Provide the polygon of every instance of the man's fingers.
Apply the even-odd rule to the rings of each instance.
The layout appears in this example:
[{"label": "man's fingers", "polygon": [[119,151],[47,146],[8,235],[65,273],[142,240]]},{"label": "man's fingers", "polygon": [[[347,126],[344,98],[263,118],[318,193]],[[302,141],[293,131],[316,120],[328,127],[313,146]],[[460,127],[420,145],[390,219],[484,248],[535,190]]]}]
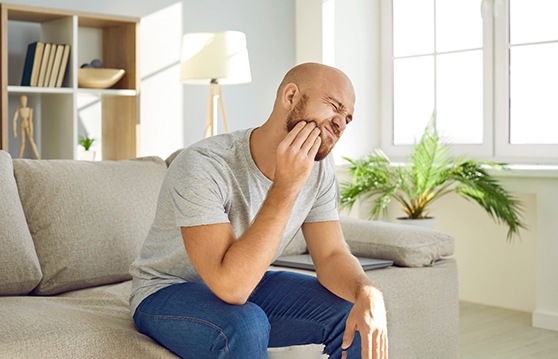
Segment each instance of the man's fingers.
[{"label": "man's fingers", "polygon": [[373,343],[373,359],[388,359],[388,340],[387,333],[378,330],[374,332]]},{"label": "man's fingers", "polygon": [[385,332],[383,336],[382,334],[382,351],[384,354],[384,358],[388,358],[388,337],[386,333]]},{"label": "man's fingers", "polygon": [[294,142],[301,130],[305,127],[307,123],[304,121],[299,121],[293,128],[292,130],[288,132],[286,138],[285,136],[284,142],[289,145],[290,145]]},{"label": "man's fingers", "polygon": [[[313,132],[314,128],[316,128],[316,124],[313,122],[309,122],[305,124],[305,125],[297,134],[296,138],[293,141],[291,145],[293,148],[302,149],[303,149],[303,147],[308,141],[310,137]],[[306,154],[308,150],[309,149],[306,149]]]},{"label": "man's fingers", "polygon": [[373,346],[372,341],[373,343],[372,333],[366,333],[360,332],[361,336],[362,354],[362,358],[371,359],[378,359],[380,358],[372,355]]},{"label": "man's fingers", "polygon": [[321,131],[314,122],[299,121],[295,126],[286,136],[282,143],[282,148],[285,150],[289,148],[292,150],[304,155],[314,158],[318,150],[321,143],[321,136],[320,138]]},{"label": "man's fingers", "polygon": [[[321,142],[321,138],[320,135],[321,131],[317,128],[315,128],[312,133],[309,137],[307,141],[306,141],[302,150],[307,152],[309,156],[309,157],[314,158],[316,155],[320,147]],[[306,150],[307,147],[309,147],[309,150]]]},{"label": "man's fingers", "polygon": [[373,352],[373,359],[383,359],[381,355],[381,347],[382,349],[381,340],[381,336],[377,329],[375,330],[373,334],[373,348],[372,346]]}]

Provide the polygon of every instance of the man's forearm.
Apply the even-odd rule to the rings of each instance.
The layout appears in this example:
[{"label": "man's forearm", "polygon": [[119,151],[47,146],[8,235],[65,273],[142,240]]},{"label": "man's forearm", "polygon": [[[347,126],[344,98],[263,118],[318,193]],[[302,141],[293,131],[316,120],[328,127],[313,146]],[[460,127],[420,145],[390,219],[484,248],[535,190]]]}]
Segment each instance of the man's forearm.
[{"label": "man's forearm", "polygon": [[318,275],[318,279],[323,286],[336,295],[344,299],[354,303],[362,290],[372,287],[372,283],[363,270],[357,259],[349,253],[339,252],[329,256],[327,265],[320,268]]},{"label": "man's forearm", "polygon": [[231,245],[226,252],[221,265],[220,272],[221,283],[228,283],[227,287],[235,292],[236,301],[240,303],[245,302],[260,280],[267,269],[280,243],[298,192],[294,191],[290,188],[283,188],[273,185],[268,192],[267,196],[253,222],[249,228],[235,241]]}]

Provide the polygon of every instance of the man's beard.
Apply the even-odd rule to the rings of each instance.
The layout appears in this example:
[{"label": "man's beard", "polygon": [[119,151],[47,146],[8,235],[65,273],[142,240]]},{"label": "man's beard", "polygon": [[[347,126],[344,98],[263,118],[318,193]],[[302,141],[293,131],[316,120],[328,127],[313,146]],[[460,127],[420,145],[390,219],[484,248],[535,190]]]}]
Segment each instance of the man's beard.
[{"label": "man's beard", "polygon": [[[287,117],[286,128],[287,132],[290,132],[298,123],[302,121],[309,122],[314,122],[319,129],[323,132],[328,131],[318,125],[317,121],[313,119],[307,117],[306,111],[308,99],[308,95],[303,94],[300,100],[289,113]],[[333,148],[335,144],[332,140],[328,135],[324,136],[320,135],[321,139],[321,143],[317,153],[314,160],[316,161],[320,161],[327,157]],[[335,135],[338,136],[337,132]]]}]

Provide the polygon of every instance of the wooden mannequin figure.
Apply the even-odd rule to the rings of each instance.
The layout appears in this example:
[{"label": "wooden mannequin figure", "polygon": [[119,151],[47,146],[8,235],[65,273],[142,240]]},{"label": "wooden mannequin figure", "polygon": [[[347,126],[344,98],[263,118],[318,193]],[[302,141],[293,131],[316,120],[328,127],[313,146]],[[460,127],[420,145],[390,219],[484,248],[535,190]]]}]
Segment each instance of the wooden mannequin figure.
[{"label": "wooden mannequin figure", "polygon": [[41,159],[40,158],[37,148],[33,139],[33,109],[28,107],[27,106],[28,98],[23,94],[20,98],[21,107],[17,109],[14,115],[13,120],[13,129],[14,137],[17,138],[17,118],[19,114],[21,117],[21,143],[19,157],[22,158],[25,146],[25,137],[27,136],[37,159]]}]

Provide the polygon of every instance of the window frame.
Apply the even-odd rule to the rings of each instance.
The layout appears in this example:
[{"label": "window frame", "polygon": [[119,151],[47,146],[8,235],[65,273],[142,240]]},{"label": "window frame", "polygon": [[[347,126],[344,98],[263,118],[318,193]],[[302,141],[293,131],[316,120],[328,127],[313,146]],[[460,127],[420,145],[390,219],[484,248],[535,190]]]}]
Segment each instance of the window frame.
[{"label": "window frame", "polygon": [[510,134],[510,78],[509,74],[510,54],[510,31],[509,8],[510,4],[509,0],[484,0],[492,3],[495,32],[494,30],[495,75],[494,79],[495,107],[495,126],[496,132],[500,135],[495,138],[495,152],[496,158],[512,163],[540,163],[545,164],[558,162],[558,144],[554,145],[550,144],[511,144],[509,140]]},{"label": "window frame", "polygon": [[[558,163],[558,145],[520,144],[511,144],[509,140],[510,136],[510,97],[509,86],[510,82],[509,71],[510,52],[509,33],[509,0],[482,0],[479,7],[483,20],[483,144],[455,144],[449,145],[454,156],[465,155],[492,161],[519,164],[553,164]],[[394,145],[394,121],[393,117],[394,91],[393,20],[393,0],[380,0],[381,22],[381,41],[380,45],[381,67],[381,128],[380,145],[383,151],[391,158],[395,160],[402,160],[410,155],[413,145]],[[434,57],[439,54],[434,51]]]}]

